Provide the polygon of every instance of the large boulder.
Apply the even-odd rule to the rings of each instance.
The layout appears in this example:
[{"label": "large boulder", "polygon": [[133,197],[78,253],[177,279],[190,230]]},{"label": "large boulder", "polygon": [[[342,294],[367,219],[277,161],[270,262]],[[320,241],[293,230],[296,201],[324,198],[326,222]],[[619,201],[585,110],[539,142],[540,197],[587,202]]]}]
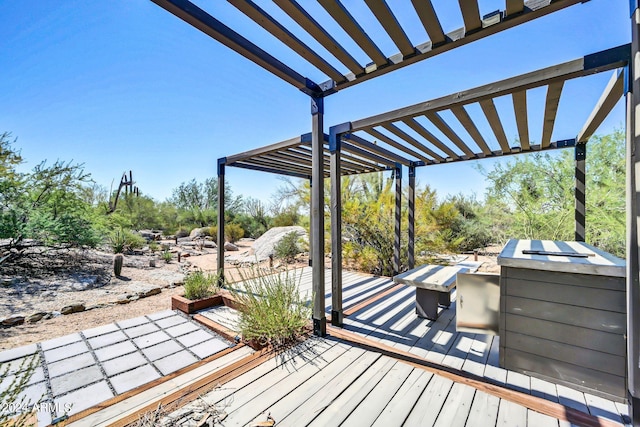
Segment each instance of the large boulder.
[{"label": "large boulder", "polygon": [[252,248],[252,256],[256,258],[259,261],[269,258],[270,255],[274,255],[274,248],[282,239],[287,233],[296,232],[300,238],[309,239],[305,229],[299,226],[288,226],[286,227],[275,227],[270,229],[257,239],[255,241]]}]

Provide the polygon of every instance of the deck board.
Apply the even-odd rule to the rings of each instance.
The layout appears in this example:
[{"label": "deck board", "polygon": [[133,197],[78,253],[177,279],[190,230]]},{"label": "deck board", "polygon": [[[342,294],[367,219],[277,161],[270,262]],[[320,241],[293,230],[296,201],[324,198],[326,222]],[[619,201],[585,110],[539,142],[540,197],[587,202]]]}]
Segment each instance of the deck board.
[{"label": "deck board", "polygon": [[378,417],[372,425],[374,427],[399,426],[404,424],[406,419],[414,408],[419,398],[430,382],[435,376],[431,373],[414,369],[409,375],[398,391],[388,402]]},{"label": "deck board", "polygon": [[466,425],[468,427],[492,427],[496,425],[498,414],[499,404],[501,399],[495,396],[484,393],[477,392],[474,397],[473,403],[472,403]]}]

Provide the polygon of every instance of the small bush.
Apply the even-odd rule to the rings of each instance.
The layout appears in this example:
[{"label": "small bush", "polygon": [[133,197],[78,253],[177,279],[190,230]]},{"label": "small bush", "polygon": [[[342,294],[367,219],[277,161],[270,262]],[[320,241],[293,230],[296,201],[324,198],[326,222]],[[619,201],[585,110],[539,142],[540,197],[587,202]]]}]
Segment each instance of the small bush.
[{"label": "small bush", "polygon": [[[0,393],[0,401],[4,407],[0,412],[0,426],[9,426],[20,427],[33,425],[31,422],[32,412],[28,410],[22,413],[21,408],[31,408],[40,402],[42,395],[36,402],[32,402],[22,393],[26,387],[38,364],[38,359],[35,355],[23,359],[19,366],[15,367],[10,363],[4,363],[0,364],[0,381],[4,384],[3,389]],[[18,371],[15,375],[11,374],[12,367]]]},{"label": "small bush", "polygon": [[166,250],[162,252],[162,258],[165,262],[166,263],[170,263],[173,257],[172,253],[168,250]]},{"label": "small bush", "polygon": [[299,294],[299,275],[294,271],[288,271],[277,274],[267,275],[261,275],[254,271],[248,277],[242,276],[242,288],[233,288],[231,291],[234,297],[240,304],[240,316],[239,327],[244,340],[254,340],[263,345],[269,344],[279,347],[294,342],[305,333],[311,314],[311,310]]},{"label": "small bush", "polygon": [[153,241],[151,242],[150,242],[148,246],[149,246],[149,250],[153,253],[157,252],[160,248],[160,246],[157,242]]},{"label": "small bush", "polygon": [[230,223],[225,226],[225,236],[227,240],[231,243],[235,242],[244,236],[244,229],[239,225],[234,223]]},{"label": "small bush", "polygon": [[201,271],[190,272],[186,277],[184,284],[185,296],[187,299],[194,300],[205,298],[215,294],[219,289],[218,283],[219,279],[219,276],[215,274],[206,274]]},{"label": "small bush", "polygon": [[115,254],[120,253],[124,253],[129,251],[133,249],[141,248],[145,244],[145,240],[140,236],[128,230],[120,229],[122,230],[117,230],[108,238],[109,244],[111,248]]},{"label": "small bush", "polygon": [[297,232],[293,231],[284,235],[282,239],[276,244],[274,248],[275,256],[287,262],[293,262],[297,254],[301,252],[300,248],[298,243],[299,237]]}]

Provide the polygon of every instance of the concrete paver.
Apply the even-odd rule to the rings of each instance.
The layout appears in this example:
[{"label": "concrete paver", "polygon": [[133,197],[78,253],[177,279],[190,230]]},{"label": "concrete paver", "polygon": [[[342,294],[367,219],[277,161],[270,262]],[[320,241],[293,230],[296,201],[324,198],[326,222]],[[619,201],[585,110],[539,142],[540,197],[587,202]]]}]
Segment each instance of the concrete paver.
[{"label": "concrete paver", "polygon": [[211,334],[205,331],[200,329],[186,335],[181,336],[176,339],[186,347],[189,347],[200,343],[213,338]]},{"label": "concrete paver", "polygon": [[95,354],[100,362],[103,362],[113,358],[137,351],[135,346],[129,341],[125,341],[117,344],[101,348],[102,349],[95,350]]},{"label": "concrete paver", "polygon": [[138,352],[137,352],[115,358],[101,364],[102,365],[107,375],[110,377],[115,375],[129,370],[148,363],[142,354]]},{"label": "concrete paver", "polygon": [[157,326],[151,323],[145,324],[126,329],[124,331],[128,337],[133,338],[153,332],[160,330]]},{"label": "concrete paver", "polygon": [[168,341],[163,343],[142,349],[142,352],[147,356],[149,360],[154,361],[161,358],[166,356],[178,352],[184,348],[174,341]]},{"label": "concrete paver", "polygon": [[116,322],[119,327],[124,329],[136,326],[150,322],[148,321],[150,320],[143,316],[139,317],[133,318],[132,319],[128,319]]},{"label": "concrete paver", "polygon": [[118,331],[119,329],[117,325],[112,323],[113,324],[109,324],[97,327],[83,331],[84,336],[87,338],[91,338],[99,335],[108,334],[108,333]]},{"label": "concrete paver", "polygon": [[198,359],[196,358],[187,351],[185,350],[182,351],[158,360],[154,362],[154,365],[161,371],[163,375],[166,375],[198,361]]},{"label": "concrete paver", "polygon": [[88,352],[48,364],[48,370],[50,378],[52,378],[95,364],[95,360],[92,354]]},{"label": "concrete paver", "polygon": [[67,392],[86,386],[99,380],[103,379],[103,375],[98,365],[93,365],[64,375],[51,379],[51,388],[54,396],[58,396]]},{"label": "concrete paver", "polygon": [[171,339],[171,337],[163,331],[158,331],[145,335],[141,336],[132,340],[138,348],[144,348],[155,345],[162,342],[167,341]]},{"label": "concrete paver", "polygon": [[56,413],[56,417],[63,416],[66,408],[68,410],[67,415],[72,415],[115,396],[105,380],[99,382],[56,398],[57,408],[60,410]]},{"label": "concrete paver", "polygon": [[146,383],[150,382],[160,377],[160,375],[152,366],[147,364],[124,373],[122,373],[110,378],[111,383],[118,394],[120,394]]},{"label": "concrete paver", "polygon": [[123,332],[118,330],[107,334],[101,335],[88,339],[89,343],[93,349],[95,349],[127,340],[127,336]]},{"label": "concrete paver", "polygon": [[[53,339],[40,343],[0,352],[0,362],[9,369],[8,375],[0,384],[0,391],[5,390],[13,379],[28,366],[21,363],[34,359],[36,366],[24,392],[34,403],[43,396],[38,414],[39,425],[48,425],[53,416],[62,416],[66,412],[71,415],[195,363],[233,345],[211,333],[204,327],[171,310],[124,320]],[[44,358],[40,359],[41,350]]]},{"label": "concrete paver", "polygon": [[195,354],[200,358],[203,359],[221,351],[228,347],[227,343],[221,340],[216,339],[212,339],[193,346],[188,349]]},{"label": "concrete paver", "polygon": [[7,350],[0,352],[0,363],[2,363],[23,357],[28,355],[35,354],[38,350],[36,343],[28,345]]},{"label": "concrete paver", "polygon": [[166,332],[173,337],[181,336],[194,331],[201,330],[198,326],[190,322],[187,322],[165,329]]},{"label": "concrete paver", "polygon": [[58,347],[48,351],[44,351],[45,360],[50,363],[72,356],[89,351],[89,349],[86,344],[82,341],[67,345],[63,347]]},{"label": "concrete paver", "polygon": [[167,317],[156,321],[155,323],[160,327],[164,329],[166,329],[179,324],[187,322],[187,319],[182,316],[178,315],[174,315],[174,316]]},{"label": "concrete paver", "polygon": [[41,343],[41,348],[46,351],[47,350],[67,345],[68,344],[83,340],[82,339],[79,333],[72,334],[56,338],[51,340],[45,341]]}]

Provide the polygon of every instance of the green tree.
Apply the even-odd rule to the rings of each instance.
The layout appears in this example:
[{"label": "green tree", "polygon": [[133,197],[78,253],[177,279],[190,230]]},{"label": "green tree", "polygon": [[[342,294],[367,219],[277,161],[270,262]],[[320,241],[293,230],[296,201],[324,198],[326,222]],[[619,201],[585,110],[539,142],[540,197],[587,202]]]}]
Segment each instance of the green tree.
[{"label": "green tree", "polygon": [[[564,150],[554,154],[540,153],[520,157],[506,164],[498,164],[489,172],[484,172],[489,182],[486,205],[502,208],[493,211],[492,219],[504,232],[503,238],[549,239],[554,240],[574,240],[574,159],[573,150]],[[587,144],[586,177],[586,241],[618,256],[625,256],[625,139],[623,130],[616,130],[610,135],[593,137]]]}]

